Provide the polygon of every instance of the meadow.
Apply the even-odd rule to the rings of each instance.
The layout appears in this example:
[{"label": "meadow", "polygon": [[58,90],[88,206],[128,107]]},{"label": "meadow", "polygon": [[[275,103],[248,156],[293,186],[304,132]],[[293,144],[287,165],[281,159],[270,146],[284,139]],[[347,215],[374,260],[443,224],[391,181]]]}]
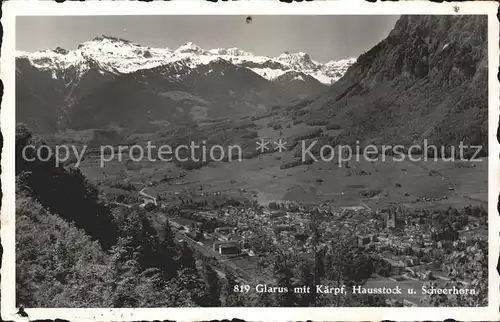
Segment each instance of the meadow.
[{"label": "meadow", "polygon": [[[417,208],[463,207],[467,204],[487,203],[487,171],[488,159],[484,158],[479,162],[465,162],[437,160],[416,161],[394,159],[390,156],[380,156],[378,161],[371,162],[361,155],[353,155],[347,166],[335,156],[331,161],[319,160],[313,163],[286,168],[281,167],[286,162],[297,159],[296,148],[281,152],[275,151],[229,162],[212,162],[198,169],[186,170],[171,162],[145,160],[136,162],[130,160],[127,154],[122,155],[122,162],[114,159],[101,168],[97,156],[88,156],[79,167],[90,180],[99,184],[104,191],[119,192],[116,188],[110,188],[115,182],[125,182],[148,188],[150,194],[188,195],[192,197],[224,194],[239,198],[251,198],[264,205],[274,201],[295,201],[300,203],[319,204],[327,203],[340,207],[360,206],[374,210],[396,204]],[[204,133],[210,141],[235,142],[244,146],[245,151],[254,152],[258,138],[265,138],[271,142],[282,138],[285,142],[320,129],[323,135],[335,137],[341,133],[342,129],[328,130],[326,126],[311,126],[304,123],[292,124],[288,116],[273,115],[252,121],[246,119],[236,123],[220,120],[201,124],[194,134],[184,129],[165,133],[183,135],[189,132],[191,138],[203,138]],[[133,142],[143,142],[153,139],[161,140],[168,137],[157,133],[133,135]]]}]

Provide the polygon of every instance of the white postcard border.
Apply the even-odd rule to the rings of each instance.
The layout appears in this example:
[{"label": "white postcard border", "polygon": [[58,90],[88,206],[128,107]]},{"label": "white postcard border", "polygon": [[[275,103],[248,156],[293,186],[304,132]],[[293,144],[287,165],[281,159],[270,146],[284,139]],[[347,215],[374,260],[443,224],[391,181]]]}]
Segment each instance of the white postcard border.
[{"label": "white postcard border", "polygon": [[499,61],[499,23],[496,16],[498,5],[492,2],[437,3],[416,1],[371,3],[364,1],[319,1],[287,4],[276,1],[244,1],[220,3],[201,1],[196,3],[180,1],[164,2],[112,2],[108,1],[90,2],[66,2],[61,4],[41,1],[10,1],[3,4],[2,24],[4,32],[0,64],[0,77],[5,85],[0,114],[0,123],[4,141],[1,161],[2,171],[1,175],[3,198],[3,206],[1,210],[1,240],[4,252],[1,270],[1,313],[4,320],[27,320],[16,314],[15,297],[15,159],[14,151],[15,127],[14,99],[15,95],[15,17],[21,15],[157,15],[161,14],[176,15],[383,15],[423,14],[430,15],[481,14],[488,15],[489,93],[489,156],[488,160],[489,264],[489,304],[487,308],[296,308],[192,308],[82,309],[27,309],[30,319],[63,319],[73,321],[111,321],[168,320],[194,321],[231,319],[235,318],[264,321],[292,321],[296,320],[337,321],[414,320],[442,320],[451,318],[468,321],[500,320],[500,277],[496,270],[499,257],[500,244],[499,225],[500,219],[497,208],[500,182],[499,161],[500,149],[496,136],[499,123],[500,88],[497,76]]}]

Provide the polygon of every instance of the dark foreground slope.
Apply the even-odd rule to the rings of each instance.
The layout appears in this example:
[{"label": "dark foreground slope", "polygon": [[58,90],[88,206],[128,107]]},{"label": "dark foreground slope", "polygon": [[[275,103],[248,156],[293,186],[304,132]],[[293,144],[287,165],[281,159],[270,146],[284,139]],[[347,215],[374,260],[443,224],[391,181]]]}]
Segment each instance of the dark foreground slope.
[{"label": "dark foreground slope", "polygon": [[487,151],[487,76],[487,16],[402,16],[387,38],[359,57],[358,61],[350,68],[342,79],[333,85],[330,91],[306,107],[312,118],[324,119],[328,117],[343,125],[344,131],[342,137],[343,143],[353,143],[357,139],[364,143],[387,144],[421,144],[425,138],[432,143],[442,145],[457,145],[461,140],[466,144],[483,145]]}]

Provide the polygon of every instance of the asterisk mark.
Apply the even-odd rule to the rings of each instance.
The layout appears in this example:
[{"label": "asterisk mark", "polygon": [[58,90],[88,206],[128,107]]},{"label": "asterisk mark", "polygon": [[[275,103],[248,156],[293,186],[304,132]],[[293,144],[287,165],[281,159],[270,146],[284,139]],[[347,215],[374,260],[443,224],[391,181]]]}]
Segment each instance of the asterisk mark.
[{"label": "asterisk mark", "polygon": [[280,152],[286,151],[287,150],[286,147],[287,142],[280,138],[279,140],[274,142],[275,146],[276,144],[275,150],[278,150]]},{"label": "asterisk mark", "polygon": [[261,151],[259,152],[263,153],[269,149],[268,145],[270,142],[264,139],[261,139],[255,143],[257,144],[256,150]]}]

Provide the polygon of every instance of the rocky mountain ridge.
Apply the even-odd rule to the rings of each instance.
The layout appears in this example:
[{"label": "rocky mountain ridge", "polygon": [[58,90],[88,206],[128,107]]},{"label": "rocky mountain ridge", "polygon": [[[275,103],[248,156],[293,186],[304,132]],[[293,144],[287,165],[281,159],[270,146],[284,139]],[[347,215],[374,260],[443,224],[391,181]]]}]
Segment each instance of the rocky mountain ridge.
[{"label": "rocky mountain ridge", "polygon": [[360,56],[357,61],[338,82],[334,84],[319,98],[304,108],[312,119],[331,119],[346,126],[341,138],[345,143],[353,143],[357,140],[367,143],[384,144],[421,144],[425,140],[431,143],[447,146],[463,144],[480,145],[487,151],[488,123],[488,68],[487,17],[477,16],[402,16],[398,21],[388,37]]},{"label": "rocky mountain ridge", "polygon": [[103,35],[80,44],[76,50],[69,50],[58,47],[52,50],[44,50],[31,53],[18,51],[16,57],[27,59],[36,68],[43,70],[52,70],[54,79],[58,77],[59,72],[78,65],[82,74],[87,70],[91,69],[93,64],[98,64],[101,71],[118,74],[130,73],[142,69],[147,69],[189,58],[193,67],[221,58],[239,66],[247,67],[266,79],[271,80],[289,72],[302,72],[310,75],[325,84],[329,85],[337,80],[356,59],[350,58],[322,63],[312,60],[308,54],[302,52],[296,53],[285,52],[276,57],[271,57],[255,55],[238,48],[225,48],[206,50],[189,41],[175,49],[146,47],[123,39]]},{"label": "rocky mountain ridge", "polygon": [[26,123],[36,131],[52,132],[68,128],[78,129],[114,125],[145,129],[152,126],[151,122],[158,125],[181,121],[187,122],[214,117],[239,117],[261,113],[277,105],[323,92],[330,82],[337,80],[354,60],[321,64],[314,61],[305,53],[284,53],[276,58],[257,56],[237,48],[206,50],[189,42],[175,49],[144,47],[126,40],[107,36],[100,36],[79,45],[78,49],[70,51],[59,47],[33,53],[18,52],[16,64],[17,108],[18,120]]}]

